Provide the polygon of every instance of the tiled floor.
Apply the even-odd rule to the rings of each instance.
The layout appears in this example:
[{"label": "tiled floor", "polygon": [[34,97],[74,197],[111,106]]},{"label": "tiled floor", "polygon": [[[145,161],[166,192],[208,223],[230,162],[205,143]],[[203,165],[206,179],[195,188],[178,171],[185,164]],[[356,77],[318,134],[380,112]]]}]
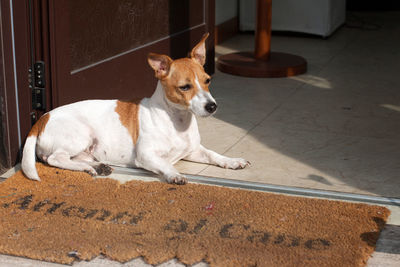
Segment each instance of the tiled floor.
[{"label": "tiled floor", "polygon": [[[204,145],[226,155],[245,158],[253,163],[251,167],[243,170],[235,171],[181,161],[177,166],[182,172],[267,183],[400,198],[400,82],[399,78],[400,64],[400,13],[388,12],[379,14],[357,14],[358,21],[353,17],[353,25],[359,25],[359,21],[365,21],[365,29],[343,27],[327,40],[321,38],[272,36],[272,50],[299,54],[307,59],[309,66],[307,74],[291,78],[267,79],[256,79],[239,77],[217,72],[212,82],[211,91],[219,103],[220,108],[214,118],[199,119],[199,123]],[[253,49],[253,35],[239,35],[217,47],[217,54]],[[370,25],[378,26],[370,30]]]},{"label": "tiled floor", "polygon": [[[199,119],[199,125],[204,145],[220,153],[236,157],[243,157],[252,162],[252,167],[236,171],[188,162],[178,162],[177,167],[181,172],[282,185],[400,198],[400,12],[377,13],[349,14],[348,19],[349,27],[343,27],[327,40],[315,37],[272,36],[272,50],[297,54],[306,58],[309,65],[307,74],[291,78],[269,79],[255,79],[232,76],[217,71],[213,78],[211,90],[220,107],[214,118]],[[378,248],[370,262],[370,266],[395,266],[400,260],[399,241],[400,207],[391,207],[393,214],[385,231],[378,244]],[[217,47],[217,54],[253,49],[253,35],[239,35]],[[5,256],[0,256],[0,266],[34,266],[40,262]],[[88,263],[84,262],[75,265],[106,266],[119,266],[119,264],[100,259]],[[135,260],[126,266],[148,266],[139,260]],[[161,266],[182,266],[174,260]],[[39,263],[43,266],[57,266],[52,264]]]}]

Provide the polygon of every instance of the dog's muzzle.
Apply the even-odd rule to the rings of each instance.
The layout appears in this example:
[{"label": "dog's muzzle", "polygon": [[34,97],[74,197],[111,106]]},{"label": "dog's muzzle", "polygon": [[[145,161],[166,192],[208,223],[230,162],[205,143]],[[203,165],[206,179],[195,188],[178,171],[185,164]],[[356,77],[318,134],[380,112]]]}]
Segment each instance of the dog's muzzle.
[{"label": "dog's muzzle", "polygon": [[205,110],[209,113],[211,114],[215,112],[217,108],[217,104],[214,102],[208,102],[205,106]]}]

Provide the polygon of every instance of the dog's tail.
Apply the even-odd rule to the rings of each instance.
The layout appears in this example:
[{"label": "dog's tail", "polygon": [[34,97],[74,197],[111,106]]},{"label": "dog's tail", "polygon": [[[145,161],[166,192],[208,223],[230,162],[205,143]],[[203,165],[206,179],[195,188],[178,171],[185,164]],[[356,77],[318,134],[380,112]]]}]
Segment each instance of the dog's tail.
[{"label": "dog's tail", "polygon": [[36,162],[36,148],[37,136],[35,135],[29,135],[26,140],[25,145],[23,151],[23,155],[21,165],[23,171],[26,176],[31,179],[40,181],[39,175],[38,175],[35,164]]},{"label": "dog's tail", "polygon": [[45,127],[49,118],[49,114],[47,113],[38,120],[34,125],[29,133],[24,146],[22,160],[21,164],[22,170],[26,176],[30,179],[40,181],[40,178],[37,172],[36,165],[35,166],[36,160],[36,145],[38,136],[41,134]]}]

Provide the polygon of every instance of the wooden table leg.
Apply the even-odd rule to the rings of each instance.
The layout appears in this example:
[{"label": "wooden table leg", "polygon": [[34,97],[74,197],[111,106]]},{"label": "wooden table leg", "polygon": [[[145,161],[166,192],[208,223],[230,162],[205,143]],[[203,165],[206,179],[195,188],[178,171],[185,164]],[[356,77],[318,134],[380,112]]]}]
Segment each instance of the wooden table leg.
[{"label": "wooden table leg", "polygon": [[264,1],[257,1],[257,20],[255,38],[255,52],[254,54],[255,58],[262,60],[269,60],[270,56],[271,38],[271,29],[272,7],[272,0],[268,0]]},{"label": "wooden table leg", "polygon": [[257,0],[257,21],[255,37],[255,49],[254,53],[250,52],[241,52],[224,55],[219,57],[217,63],[217,68],[221,71],[235,75],[251,77],[287,77],[301,74],[306,72],[307,68],[307,63],[304,58],[296,55],[278,52],[270,52],[271,32],[272,0]]}]

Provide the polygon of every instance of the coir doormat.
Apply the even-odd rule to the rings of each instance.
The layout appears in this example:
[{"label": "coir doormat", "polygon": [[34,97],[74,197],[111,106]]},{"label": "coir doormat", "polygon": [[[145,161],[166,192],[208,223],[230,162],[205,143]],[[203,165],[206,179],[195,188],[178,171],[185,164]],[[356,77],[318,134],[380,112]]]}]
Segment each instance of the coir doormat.
[{"label": "coir doormat", "polygon": [[298,197],[194,184],[179,186],[158,182],[147,182],[133,181],[123,184],[111,179],[95,179],[84,173],[61,170],[37,164],[41,182],[30,181],[20,172],[0,184],[0,253],[54,262],[70,264],[77,260],[89,260],[100,255],[122,262],[141,256],[150,264],[156,264],[175,258],[184,263],[190,265],[203,260],[213,266],[363,266],[373,251],[380,232],[389,214],[385,207]]}]

